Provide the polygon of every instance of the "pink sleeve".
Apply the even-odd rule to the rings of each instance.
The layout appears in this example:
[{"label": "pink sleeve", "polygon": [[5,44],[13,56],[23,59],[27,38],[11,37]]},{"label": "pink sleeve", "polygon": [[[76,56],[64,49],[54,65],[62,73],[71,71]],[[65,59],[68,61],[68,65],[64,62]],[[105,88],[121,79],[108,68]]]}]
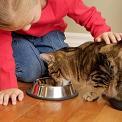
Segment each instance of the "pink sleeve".
[{"label": "pink sleeve", "polygon": [[0,30],[0,90],[11,88],[16,88],[17,86],[17,81],[15,73],[15,65],[13,55],[12,49],[12,45],[11,45],[12,43],[11,32],[8,32]]},{"label": "pink sleeve", "polygon": [[73,4],[69,6],[68,15],[69,17],[73,18],[76,22],[82,26],[83,26],[88,30],[86,31],[90,31],[93,37],[95,38],[101,34],[105,32],[107,32],[111,30],[109,26],[106,25],[105,20],[105,19],[101,17],[101,13],[97,11],[95,7],[88,7],[83,4],[82,0],[71,0],[74,1],[71,3]]}]

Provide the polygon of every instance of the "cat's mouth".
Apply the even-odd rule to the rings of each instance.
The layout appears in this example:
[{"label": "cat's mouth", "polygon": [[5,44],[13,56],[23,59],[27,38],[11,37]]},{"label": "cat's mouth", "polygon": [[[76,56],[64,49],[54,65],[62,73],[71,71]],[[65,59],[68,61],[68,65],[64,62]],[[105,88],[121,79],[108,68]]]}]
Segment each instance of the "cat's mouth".
[{"label": "cat's mouth", "polygon": [[109,102],[110,105],[114,108],[118,110],[122,111],[122,100],[119,100],[116,98],[108,96],[107,95],[103,93],[102,95],[103,99],[104,99]]}]

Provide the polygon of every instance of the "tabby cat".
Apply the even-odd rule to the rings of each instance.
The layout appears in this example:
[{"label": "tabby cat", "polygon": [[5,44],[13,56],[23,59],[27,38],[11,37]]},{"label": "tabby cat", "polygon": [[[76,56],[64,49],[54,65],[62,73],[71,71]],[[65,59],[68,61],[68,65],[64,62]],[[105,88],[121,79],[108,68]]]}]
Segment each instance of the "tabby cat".
[{"label": "tabby cat", "polygon": [[83,95],[83,98],[88,101],[93,101],[97,99],[97,98],[101,96],[110,103],[113,107],[117,109],[122,110],[122,48],[122,44],[121,40],[118,44],[114,44],[106,45],[105,43],[101,42],[102,43],[87,42],[83,44],[78,47],[70,47],[64,48],[52,53],[45,54],[41,54],[40,56],[43,60],[47,62],[48,66],[48,70],[51,77],[57,82],[63,85],[68,83],[65,81],[72,81],[73,84],[80,84],[81,87],[85,87],[84,86],[88,87],[88,91]]}]

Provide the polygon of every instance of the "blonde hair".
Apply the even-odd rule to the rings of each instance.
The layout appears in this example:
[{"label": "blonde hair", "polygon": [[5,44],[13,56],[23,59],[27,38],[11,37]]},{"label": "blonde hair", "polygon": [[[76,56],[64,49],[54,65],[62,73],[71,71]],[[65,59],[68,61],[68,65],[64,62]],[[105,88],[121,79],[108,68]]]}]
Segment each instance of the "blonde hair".
[{"label": "blonde hair", "polygon": [[23,25],[26,21],[27,17],[28,17],[30,12],[29,12],[33,7],[34,9],[35,3],[36,5],[36,0],[0,0],[0,29],[5,29],[13,27],[17,27],[20,23],[23,23]]}]

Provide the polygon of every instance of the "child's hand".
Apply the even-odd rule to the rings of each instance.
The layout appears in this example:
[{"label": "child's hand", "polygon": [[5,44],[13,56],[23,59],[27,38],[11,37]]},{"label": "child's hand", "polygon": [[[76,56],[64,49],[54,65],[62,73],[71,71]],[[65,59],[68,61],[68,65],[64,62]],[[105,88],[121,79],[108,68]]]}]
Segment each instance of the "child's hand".
[{"label": "child's hand", "polygon": [[7,106],[10,98],[11,100],[13,105],[16,105],[17,97],[19,101],[22,101],[24,97],[24,94],[20,89],[16,88],[11,88],[13,89],[8,89],[0,91],[0,104],[3,105]]},{"label": "child's hand", "polygon": [[105,44],[116,43],[121,40],[122,40],[122,33],[106,32],[102,34],[95,39],[96,43],[97,42],[105,41],[107,43]]}]

